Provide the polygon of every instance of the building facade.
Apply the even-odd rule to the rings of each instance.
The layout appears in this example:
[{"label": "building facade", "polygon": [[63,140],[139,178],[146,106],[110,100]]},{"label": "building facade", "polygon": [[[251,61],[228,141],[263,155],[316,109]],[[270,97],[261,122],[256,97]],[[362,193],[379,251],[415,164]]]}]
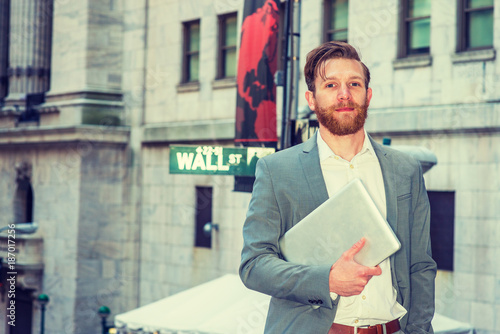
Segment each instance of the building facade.
[{"label": "building facade", "polygon": [[[49,333],[88,333],[100,330],[99,306],[107,305],[114,316],[228,273],[237,273],[242,242],[241,229],[251,194],[236,190],[233,176],[169,174],[169,154],[171,145],[202,145],[232,147],[235,133],[236,71],[243,6],[243,0],[194,0],[172,1],[146,0],[0,0],[0,227],[13,223],[36,222],[40,226],[35,235],[16,234],[15,264],[15,297],[9,297],[10,282],[2,280],[0,307],[4,310],[15,300],[16,329],[2,316],[0,326],[7,333],[38,333],[42,314],[33,296],[44,292],[51,298],[45,313],[45,330]],[[500,208],[500,90],[498,86],[500,65],[495,53],[500,46],[500,0],[383,1],[304,0],[294,2],[296,30],[300,33],[300,44],[295,43],[298,68],[303,67],[307,52],[326,40],[345,40],[357,47],[371,72],[373,95],[366,128],[378,142],[389,136],[393,145],[417,145],[433,150],[439,163],[424,175],[432,204],[433,250],[439,266],[436,304],[438,313],[472,324],[479,333],[500,334]],[[301,76],[296,91],[298,115],[306,114],[305,85]],[[0,236],[4,269],[8,258],[8,238],[5,232]],[[203,228],[208,221],[218,225],[218,229],[204,235]],[[278,109],[277,126],[280,134],[281,113]]]}]

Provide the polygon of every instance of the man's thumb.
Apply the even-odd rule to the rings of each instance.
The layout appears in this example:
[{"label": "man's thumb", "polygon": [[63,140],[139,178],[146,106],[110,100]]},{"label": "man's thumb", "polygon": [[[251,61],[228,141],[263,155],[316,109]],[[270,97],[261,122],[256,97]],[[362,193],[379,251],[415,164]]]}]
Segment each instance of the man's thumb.
[{"label": "man's thumb", "polygon": [[363,237],[353,245],[346,253],[347,256],[353,257],[362,249],[365,244],[366,240],[365,237]]}]

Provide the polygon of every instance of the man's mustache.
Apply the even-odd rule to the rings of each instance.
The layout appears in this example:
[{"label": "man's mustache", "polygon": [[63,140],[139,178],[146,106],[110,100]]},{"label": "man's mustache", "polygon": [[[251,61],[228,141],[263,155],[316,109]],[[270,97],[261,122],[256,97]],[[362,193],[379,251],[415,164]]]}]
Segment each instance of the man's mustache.
[{"label": "man's mustache", "polygon": [[345,103],[340,103],[331,107],[331,109],[349,108],[353,108],[356,109],[361,108],[361,105],[358,104],[354,102],[350,101],[349,101]]}]

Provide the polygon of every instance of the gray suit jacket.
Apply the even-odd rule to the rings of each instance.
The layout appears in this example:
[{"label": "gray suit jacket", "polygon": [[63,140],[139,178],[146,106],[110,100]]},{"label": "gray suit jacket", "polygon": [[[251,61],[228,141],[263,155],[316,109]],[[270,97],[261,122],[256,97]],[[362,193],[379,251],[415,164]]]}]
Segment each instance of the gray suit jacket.
[{"label": "gray suit jacket", "polygon": [[[328,195],[321,169],[315,135],[304,143],[263,158],[258,161],[254,188],[243,230],[244,240],[239,276],[247,287],[272,296],[268,313],[265,333],[279,334],[284,333],[327,333],[335,316],[338,300],[332,301],[329,294],[329,278],[330,266],[313,266],[299,265],[284,261],[280,251],[278,240],[283,234],[327,199]],[[430,208],[419,162],[407,155],[376,143],[370,138],[382,168],[387,204],[387,219],[403,247],[390,258],[393,285],[398,293],[398,302],[409,311],[401,320],[401,327],[407,333],[432,333],[431,320],[434,313],[434,284],[436,265],[431,256],[430,241]]]}]

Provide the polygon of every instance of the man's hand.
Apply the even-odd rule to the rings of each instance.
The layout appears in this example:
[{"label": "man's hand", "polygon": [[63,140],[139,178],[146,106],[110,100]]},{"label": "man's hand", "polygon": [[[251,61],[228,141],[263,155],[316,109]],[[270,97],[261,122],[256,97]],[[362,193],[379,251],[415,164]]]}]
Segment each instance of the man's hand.
[{"label": "man's hand", "polygon": [[329,283],[330,291],[342,296],[351,296],[360,294],[370,279],[374,276],[380,275],[382,272],[379,266],[373,267],[369,267],[361,265],[354,261],[354,256],[361,250],[367,240],[363,237],[341,256],[331,267],[329,278]]}]

